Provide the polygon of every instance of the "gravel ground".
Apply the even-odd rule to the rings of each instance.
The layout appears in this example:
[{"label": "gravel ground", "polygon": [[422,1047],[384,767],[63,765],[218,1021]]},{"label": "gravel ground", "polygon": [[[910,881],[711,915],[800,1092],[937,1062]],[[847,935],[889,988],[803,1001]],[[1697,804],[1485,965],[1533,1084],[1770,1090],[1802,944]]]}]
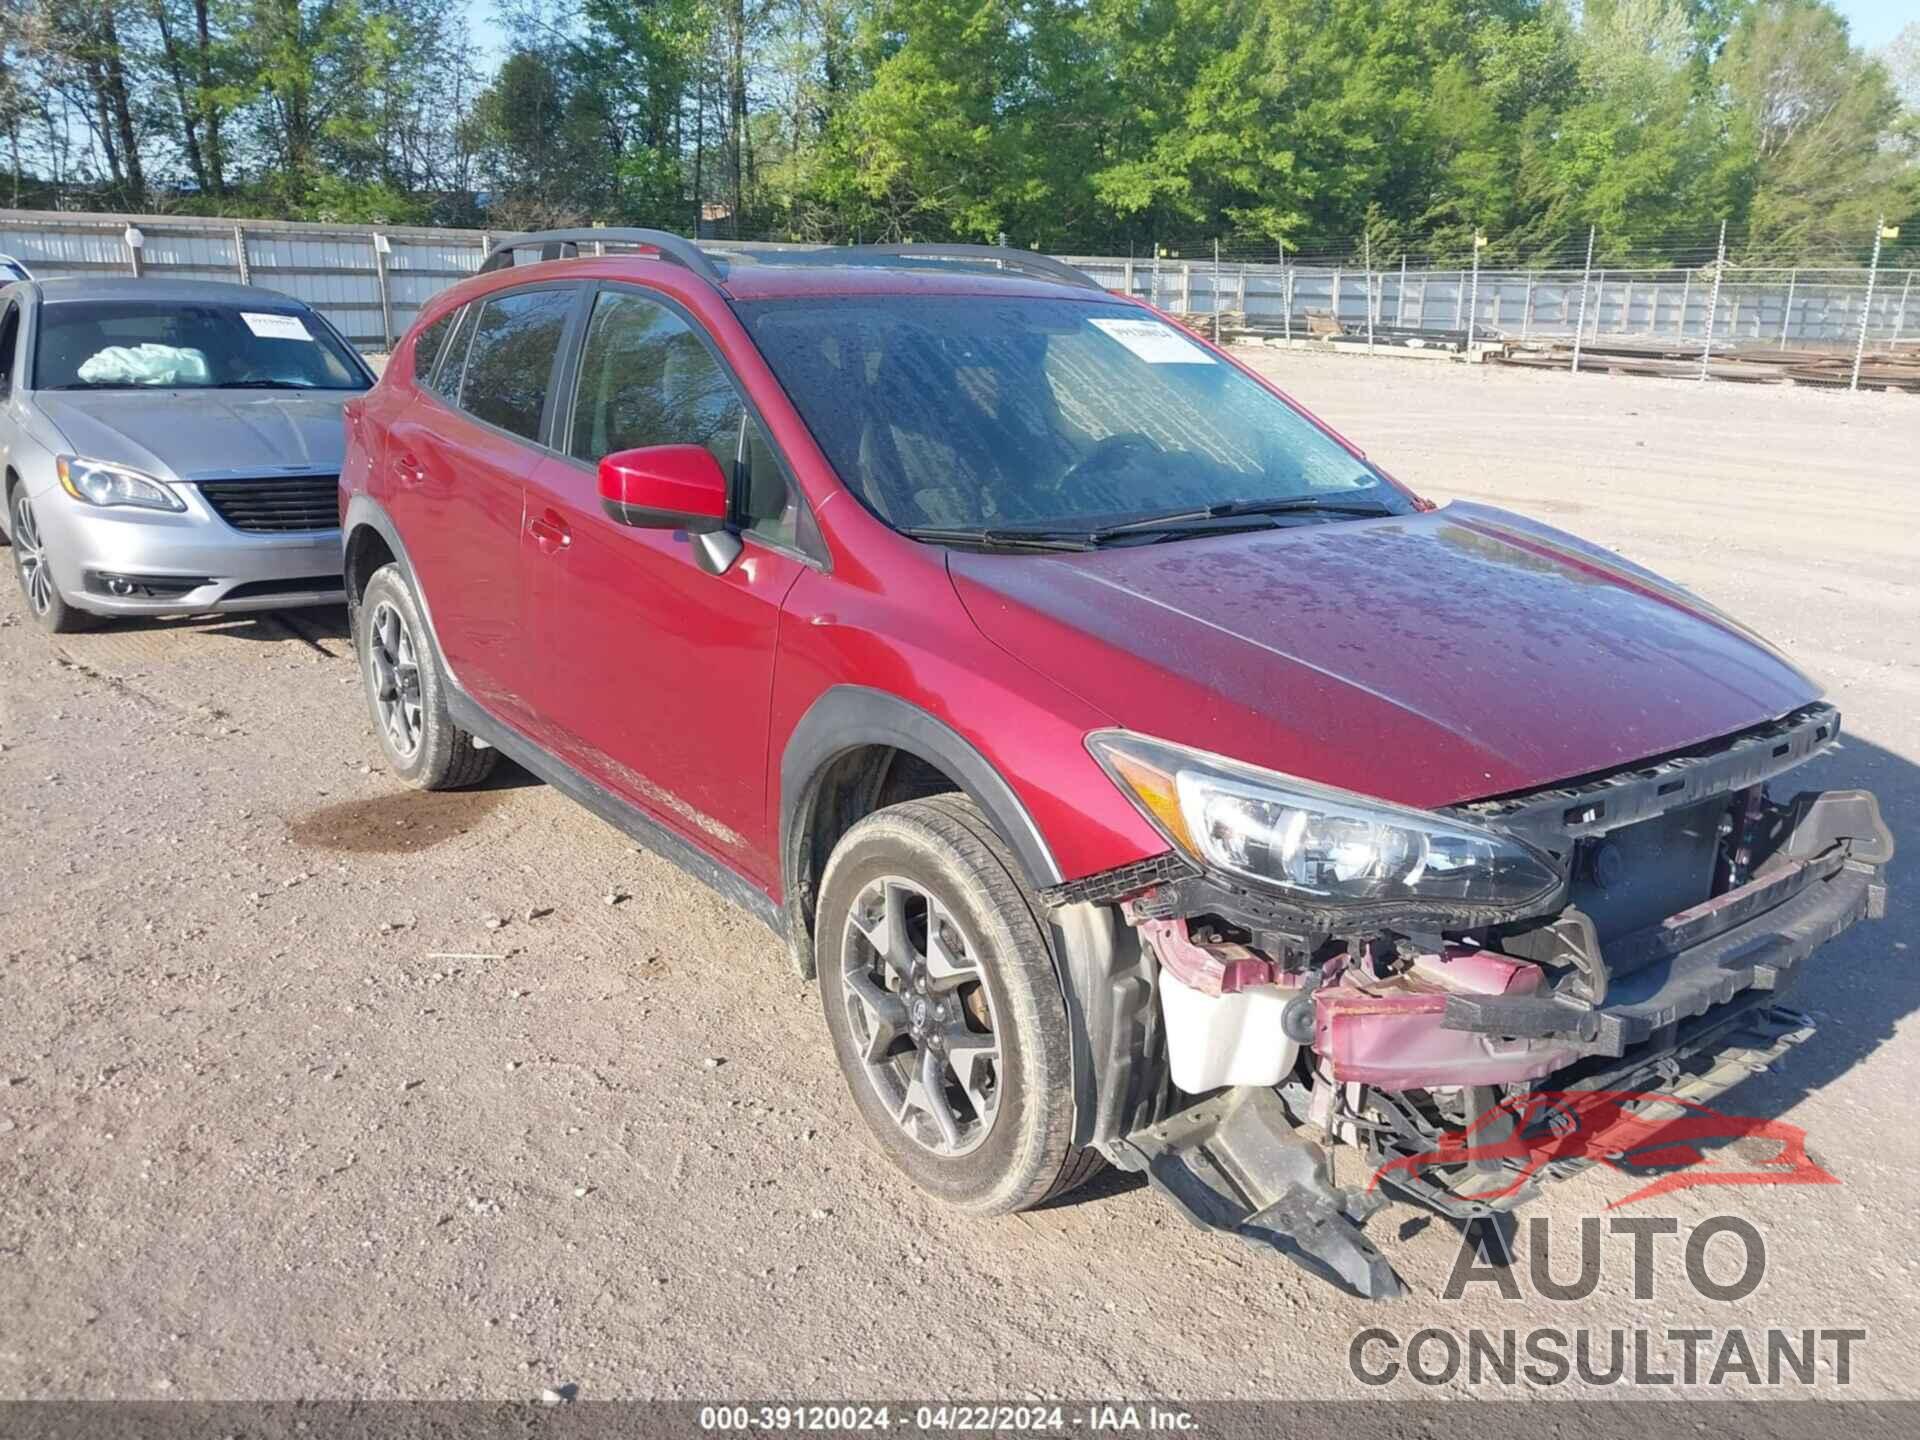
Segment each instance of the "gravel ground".
[{"label": "gravel ground", "polygon": [[[1615,547],[1751,621],[1821,675],[1848,716],[1850,737],[1819,779],[1876,787],[1904,844],[1890,918],[1832,945],[1802,998],[1823,1020],[1819,1040],[1722,1107],[1802,1124],[1838,1187],[1684,1191],[1629,1213],[1749,1216],[1770,1246],[1764,1285],[1737,1305],[1701,1299],[1682,1285],[1676,1244],[1663,1250],[1654,1302],[1633,1300],[1625,1241],[1608,1245],[1600,1290],[1585,1303],[1439,1297],[1458,1248],[1455,1232],[1397,1205],[1372,1222],[1417,1294],[1387,1308],[1345,1299],[1274,1258],[1191,1229],[1137,1182],[1109,1176],[1069,1204],[991,1223],[957,1221],[911,1191],[864,1141],[833,1065],[813,988],[795,981],[774,938],[552,791],[515,774],[476,794],[420,797],[383,774],[338,612],[135,625],[55,640],[29,625],[9,584],[0,614],[0,1397],[529,1397],[569,1384],[583,1397],[1306,1397],[1368,1394],[1348,1370],[1358,1327],[1696,1324],[1865,1327],[1850,1394],[1920,1396],[1911,1361],[1920,1238],[1911,1182],[1920,1156],[1914,855],[1920,854],[1920,546],[1914,525],[1920,402],[1258,351],[1255,360],[1425,494],[1502,503]],[[1562,1226],[1555,1270],[1578,1269],[1573,1227],[1634,1185],[1605,1169],[1562,1186],[1535,1210]]]}]

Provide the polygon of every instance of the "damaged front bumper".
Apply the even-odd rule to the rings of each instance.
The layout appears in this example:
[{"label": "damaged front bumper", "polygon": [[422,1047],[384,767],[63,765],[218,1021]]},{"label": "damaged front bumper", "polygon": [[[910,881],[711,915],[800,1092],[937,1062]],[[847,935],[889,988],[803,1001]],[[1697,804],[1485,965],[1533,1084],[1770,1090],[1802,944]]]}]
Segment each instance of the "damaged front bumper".
[{"label": "damaged front bumper", "polygon": [[[1445,998],[1440,1026],[1451,1033],[1499,1037],[1559,1056],[1562,1064],[1584,1055],[1620,1057],[1686,1019],[1701,1015],[1747,991],[1784,992],[1812,953],[1862,919],[1884,916],[1886,891],[1877,867],[1854,860],[1843,845],[1816,859],[1796,862],[1668,919],[1656,933],[1639,935],[1606,954],[1611,983],[1606,1004],[1595,1006],[1559,996],[1452,994]],[[1446,1083],[1439,1077],[1414,1083]]]},{"label": "damaged front bumper", "polygon": [[[1809,792],[1775,805],[1754,780],[1751,750],[1734,745],[1716,769],[1695,774],[1674,807],[1736,816],[1713,843],[1718,894],[1600,941],[1595,923],[1573,902],[1555,916],[1472,933],[1281,936],[1263,913],[1223,905],[1205,876],[1184,876],[1124,898],[1123,909],[1155,962],[1166,1073],[1184,1096],[1104,1147],[1117,1164],[1144,1172],[1192,1221],[1272,1247],[1364,1296],[1399,1294],[1399,1280],[1358,1228],[1388,1188],[1462,1223],[1501,1213],[1588,1161],[1577,1155],[1525,1161],[1496,1148],[1467,1159],[1447,1148],[1515,1099],[1569,1091],[1604,1093],[1632,1111],[1706,1102],[1813,1035],[1811,1021],[1779,1005],[1815,950],[1862,919],[1882,916],[1893,838],[1866,791]],[[1326,1146],[1358,1146],[1373,1178],[1359,1191],[1333,1185]],[[1586,832],[1569,837],[1567,854],[1609,831],[1589,803],[1552,801]],[[1655,808],[1616,788],[1618,826],[1641,823]],[[1825,742],[1837,727],[1816,714],[1794,729]],[[1212,900],[1214,905],[1182,915],[1176,906]],[[1819,746],[1794,744],[1793,763]]]},{"label": "damaged front bumper", "polygon": [[1393,1089],[1516,1084],[1540,1079],[1586,1055],[1620,1057],[1675,1025],[1751,990],[1783,993],[1815,950],[1859,921],[1885,913],[1883,866],[1892,853],[1892,837],[1866,792],[1827,792],[1798,797],[1791,840],[1750,881],[1602,947],[1577,925],[1553,931],[1568,950],[1554,967],[1461,940],[1423,950],[1402,945],[1392,973],[1380,973],[1374,956],[1343,955],[1316,970],[1282,971],[1244,945],[1195,942],[1187,921],[1139,919],[1136,923],[1160,962],[1162,1008],[1173,1080],[1190,1094],[1238,1084],[1278,1084],[1310,1047],[1332,1081]]}]

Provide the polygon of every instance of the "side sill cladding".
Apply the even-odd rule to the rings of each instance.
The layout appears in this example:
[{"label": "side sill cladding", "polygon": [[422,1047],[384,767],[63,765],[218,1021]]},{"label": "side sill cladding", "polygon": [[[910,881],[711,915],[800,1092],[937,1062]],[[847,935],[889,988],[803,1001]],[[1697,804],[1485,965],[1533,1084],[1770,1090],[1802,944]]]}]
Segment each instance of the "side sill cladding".
[{"label": "side sill cladding", "polygon": [[780,848],[788,934],[801,975],[812,975],[809,841],[820,795],[820,780],[835,758],[865,746],[886,746],[915,756],[951,776],[980,807],[1020,861],[1028,883],[1037,891],[1059,883],[1063,877],[1045,838],[1010,785],[970,742],[938,718],[898,697],[864,686],[838,685],[822,693],[794,728],[782,757],[780,773]]},{"label": "side sill cladding", "polygon": [[455,684],[448,685],[449,710],[455,723],[633,839],[765,923],[777,935],[784,933],[781,907],[750,881],[708,855],[642,811],[549,754],[505,724],[492,717]]}]

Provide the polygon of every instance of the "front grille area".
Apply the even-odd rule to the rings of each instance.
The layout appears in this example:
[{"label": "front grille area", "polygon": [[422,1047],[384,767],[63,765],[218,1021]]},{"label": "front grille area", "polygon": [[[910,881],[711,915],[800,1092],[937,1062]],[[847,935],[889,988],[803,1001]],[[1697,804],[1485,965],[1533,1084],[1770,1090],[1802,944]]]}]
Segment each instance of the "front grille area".
[{"label": "front grille area", "polygon": [[282,533],[337,529],[339,525],[338,476],[330,474],[199,483],[199,492],[226,523],[241,531]]}]

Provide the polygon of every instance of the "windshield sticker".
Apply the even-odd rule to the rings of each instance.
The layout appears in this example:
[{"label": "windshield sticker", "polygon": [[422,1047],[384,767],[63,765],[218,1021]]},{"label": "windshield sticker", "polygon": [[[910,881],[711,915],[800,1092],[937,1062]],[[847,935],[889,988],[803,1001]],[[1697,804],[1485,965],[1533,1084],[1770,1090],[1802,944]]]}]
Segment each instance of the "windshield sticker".
[{"label": "windshield sticker", "polygon": [[312,342],[313,337],[299,316],[271,313],[241,312],[242,318],[255,337],[262,338],[307,341]]},{"label": "windshield sticker", "polygon": [[1214,358],[1172,327],[1156,320],[1112,318],[1093,318],[1090,323],[1148,364],[1215,364]]}]

